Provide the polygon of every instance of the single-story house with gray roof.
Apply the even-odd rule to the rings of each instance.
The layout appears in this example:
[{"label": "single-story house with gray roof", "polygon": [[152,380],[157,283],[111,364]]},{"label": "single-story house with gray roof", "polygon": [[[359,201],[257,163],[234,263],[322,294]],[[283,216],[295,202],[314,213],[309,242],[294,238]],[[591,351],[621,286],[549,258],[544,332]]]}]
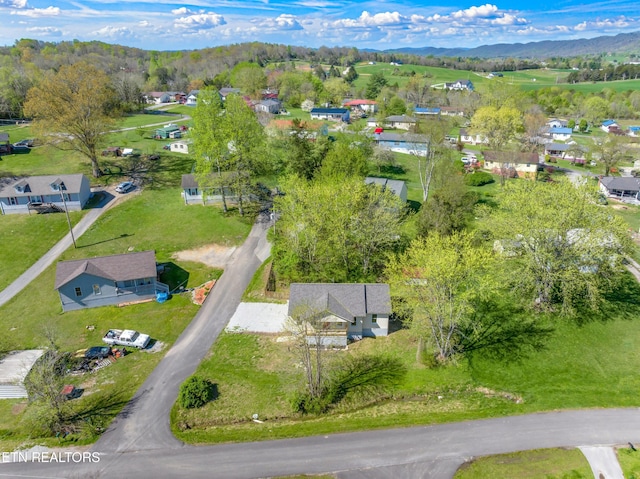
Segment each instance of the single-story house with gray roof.
[{"label": "single-story house with gray roof", "polygon": [[384,119],[384,123],[385,127],[389,128],[409,130],[411,127],[416,125],[417,121],[416,117],[411,117],[407,115],[392,115]]},{"label": "single-story house with gray roof", "polygon": [[64,211],[65,206],[70,210],[80,210],[85,206],[91,195],[90,183],[87,177],[81,174],[35,176],[20,178],[14,178],[0,183],[0,210],[1,214],[28,213],[32,210]]},{"label": "single-story house with gray roof", "polygon": [[346,346],[348,339],[356,340],[365,337],[387,336],[391,311],[390,289],[388,284],[340,283],[292,283],[290,287],[290,294],[288,310],[288,316],[292,317],[299,316],[303,319],[313,320],[314,325],[322,327],[322,331],[318,331],[307,321],[308,341],[316,341],[316,335],[320,334],[322,343],[329,346]]},{"label": "single-story house with gray roof", "polygon": [[544,154],[554,157],[563,158],[572,145],[561,143],[546,143],[545,146]]},{"label": "single-story house with gray roof", "polygon": [[327,120],[336,121],[340,121],[348,123],[350,120],[350,113],[349,109],[345,108],[313,108],[310,112],[311,119]]},{"label": "single-story house with gray roof", "polygon": [[425,136],[414,134],[382,133],[374,133],[374,139],[379,147],[396,152],[415,155],[426,156],[427,148],[427,140]]},{"label": "single-story house with gray roof", "polygon": [[169,293],[169,287],[157,280],[157,265],[154,251],[145,251],[140,252],[58,262],[56,267],[55,288],[59,294],[63,311],[69,311],[87,308],[135,302],[154,298],[157,292]]},{"label": "single-story house with gray roof", "polygon": [[385,190],[389,191],[400,198],[403,202],[407,202],[407,196],[408,190],[405,181],[378,177],[365,177],[365,184],[376,184],[380,186]]},{"label": "single-story house with gray roof", "polygon": [[600,190],[607,196],[621,198],[632,198],[636,200],[640,200],[640,178],[630,177],[602,177],[599,181]]}]

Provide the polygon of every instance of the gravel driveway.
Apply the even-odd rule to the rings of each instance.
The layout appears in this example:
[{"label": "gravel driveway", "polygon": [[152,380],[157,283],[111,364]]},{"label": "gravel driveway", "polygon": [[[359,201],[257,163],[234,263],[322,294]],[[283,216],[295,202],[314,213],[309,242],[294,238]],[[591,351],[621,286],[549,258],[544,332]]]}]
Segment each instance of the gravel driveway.
[{"label": "gravel driveway", "polygon": [[268,303],[244,303],[240,303],[225,329],[227,331],[242,331],[262,333],[279,333],[284,331],[284,326],[287,315],[288,303],[284,304]]}]

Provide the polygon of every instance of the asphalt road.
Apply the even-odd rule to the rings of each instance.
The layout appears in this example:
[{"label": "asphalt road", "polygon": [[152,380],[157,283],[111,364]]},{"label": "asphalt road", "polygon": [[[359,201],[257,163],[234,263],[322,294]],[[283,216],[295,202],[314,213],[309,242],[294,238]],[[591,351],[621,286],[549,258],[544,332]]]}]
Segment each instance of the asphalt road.
[{"label": "asphalt road", "polygon": [[461,464],[472,457],[541,448],[615,445],[640,442],[640,409],[612,409],[555,412],[431,426],[311,437],[297,439],[213,446],[182,446],[117,453],[101,451],[98,444],[94,450],[101,453],[99,462],[91,463],[17,463],[0,465],[0,477],[78,478],[135,477],[160,479],[181,478],[197,479],[202,478],[246,479],[298,474],[334,473],[341,478],[411,478],[440,479],[450,477]]}]

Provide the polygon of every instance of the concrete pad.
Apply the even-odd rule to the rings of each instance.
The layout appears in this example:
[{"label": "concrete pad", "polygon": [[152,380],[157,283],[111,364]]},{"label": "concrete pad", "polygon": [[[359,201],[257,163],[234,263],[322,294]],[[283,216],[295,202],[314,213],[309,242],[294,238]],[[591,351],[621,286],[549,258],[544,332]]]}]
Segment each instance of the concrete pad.
[{"label": "concrete pad", "polygon": [[240,303],[225,329],[227,331],[242,331],[262,333],[279,333],[285,330],[284,326],[287,317],[288,303],[284,304],[268,303]]},{"label": "concrete pad", "polygon": [[15,351],[11,352],[0,361],[0,384],[21,384],[24,380],[35,362],[44,352],[44,350],[27,350],[23,351]]},{"label": "concrete pad", "polygon": [[624,479],[623,473],[620,466],[614,447],[591,447],[583,446],[579,448],[587,459],[594,475],[594,478],[599,479]]}]

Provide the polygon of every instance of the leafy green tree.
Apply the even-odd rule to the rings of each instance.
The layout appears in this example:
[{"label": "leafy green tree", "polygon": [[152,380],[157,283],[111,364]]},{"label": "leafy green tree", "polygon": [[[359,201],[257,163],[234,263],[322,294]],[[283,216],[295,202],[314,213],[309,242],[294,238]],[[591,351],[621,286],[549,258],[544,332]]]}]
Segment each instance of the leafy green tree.
[{"label": "leafy green tree", "polygon": [[582,118],[579,123],[578,130],[583,133],[587,131],[588,129],[588,123],[586,119]]},{"label": "leafy green tree", "polygon": [[609,116],[609,112],[610,106],[608,101],[603,98],[595,96],[591,96],[584,101],[581,107],[584,117],[591,125],[598,124]]},{"label": "leafy green tree", "polygon": [[368,141],[364,136],[358,135],[356,138],[361,140],[352,141],[354,135],[349,135],[349,137],[340,137],[327,154],[322,165],[322,175],[326,177],[332,177],[343,178],[353,176],[364,178],[368,171],[368,164],[367,159],[371,153],[371,149]]},{"label": "leafy green tree", "polygon": [[196,175],[205,181],[212,173],[225,180],[221,187],[229,186],[233,189],[238,200],[238,208],[240,215],[244,215],[245,196],[253,182],[253,177],[266,169],[263,147],[265,139],[263,129],[254,113],[240,96],[230,94],[225,101],[226,110],[221,111],[211,91],[198,100],[194,117],[194,149],[196,153]]},{"label": "leafy green tree", "polygon": [[350,89],[349,85],[342,78],[336,77],[332,77],[324,82],[324,90],[321,96],[322,100],[330,103],[334,105],[341,105],[343,100],[347,95]]},{"label": "leafy green tree", "polygon": [[423,236],[436,233],[442,236],[447,236],[464,229],[470,218],[477,198],[474,193],[467,191],[463,181],[463,176],[454,174],[447,174],[443,181],[433,192],[420,210],[417,223],[419,234]]},{"label": "leafy green tree", "polygon": [[34,118],[33,129],[39,137],[49,140],[50,144],[61,150],[79,152],[91,162],[93,176],[97,178],[102,175],[99,165],[99,152],[104,144],[109,131],[113,129],[114,118],[119,113],[116,100],[117,95],[112,87],[109,79],[104,72],[91,65],[82,62],[71,65],[64,65],[56,72],[50,70],[39,85],[30,89],[24,107],[25,115]]},{"label": "leafy green tree", "polygon": [[365,97],[372,100],[376,99],[380,93],[383,87],[385,87],[388,83],[382,72],[376,72],[372,74],[366,87]]},{"label": "leafy green tree", "polygon": [[605,176],[609,176],[611,169],[617,166],[618,164],[629,156],[629,144],[627,138],[622,136],[617,136],[609,135],[607,136],[594,138],[594,144],[592,148],[593,157],[605,167]]},{"label": "leafy green tree", "polygon": [[347,72],[344,78],[347,83],[352,84],[359,76],[354,66],[352,65],[348,67]]},{"label": "leafy green tree", "polygon": [[272,253],[275,269],[279,277],[287,281],[330,282],[372,281],[379,275],[386,260],[386,255],[395,248],[401,237],[401,229],[404,213],[400,199],[391,193],[373,185],[366,185],[361,178],[322,178],[309,182],[296,177],[289,177],[281,182],[284,195],[274,199],[274,208],[279,215],[273,239]]},{"label": "leafy green tree", "polygon": [[267,79],[263,69],[257,64],[247,62],[243,62],[236,65],[230,72],[230,79],[231,83],[234,87],[239,88],[245,93],[254,98],[260,98],[262,91],[267,87]]},{"label": "leafy green tree", "polygon": [[407,111],[407,107],[405,103],[401,98],[395,96],[391,98],[386,106],[384,114],[385,116],[398,115],[404,115]]},{"label": "leafy green tree", "polygon": [[547,183],[522,181],[507,183],[498,196],[498,207],[490,211],[485,223],[496,242],[495,246],[509,262],[508,278],[514,290],[520,292],[537,310],[558,312],[567,315],[574,315],[581,307],[598,308],[604,303],[604,296],[618,276],[624,256],[629,252],[630,242],[624,222],[609,210],[597,204],[598,190],[591,184],[574,185],[568,180]]},{"label": "leafy green tree", "polygon": [[389,261],[386,271],[393,295],[402,298],[411,310],[411,314],[407,320],[410,330],[418,339],[417,359],[421,359],[425,348],[433,353],[439,362],[445,362],[462,352],[460,344],[460,331],[473,317],[477,304],[495,289],[495,284],[486,273],[489,269],[492,261],[492,254],[487,249],[475,246],[471,236],[463,232],[455,232],[449,236],[442,236],[436,233],[412,241],[406,251]]},{"label": "leafy green tree", "polygon": [[518,133],[522,132],[524,127],[521,113],[516,109],[512,107],[505,107],[497,108],[493,106],[486,106],[478,109],[471,119],[471,130],[486,137],[489,143],[489,148],[499,150],[516,137]]}]

